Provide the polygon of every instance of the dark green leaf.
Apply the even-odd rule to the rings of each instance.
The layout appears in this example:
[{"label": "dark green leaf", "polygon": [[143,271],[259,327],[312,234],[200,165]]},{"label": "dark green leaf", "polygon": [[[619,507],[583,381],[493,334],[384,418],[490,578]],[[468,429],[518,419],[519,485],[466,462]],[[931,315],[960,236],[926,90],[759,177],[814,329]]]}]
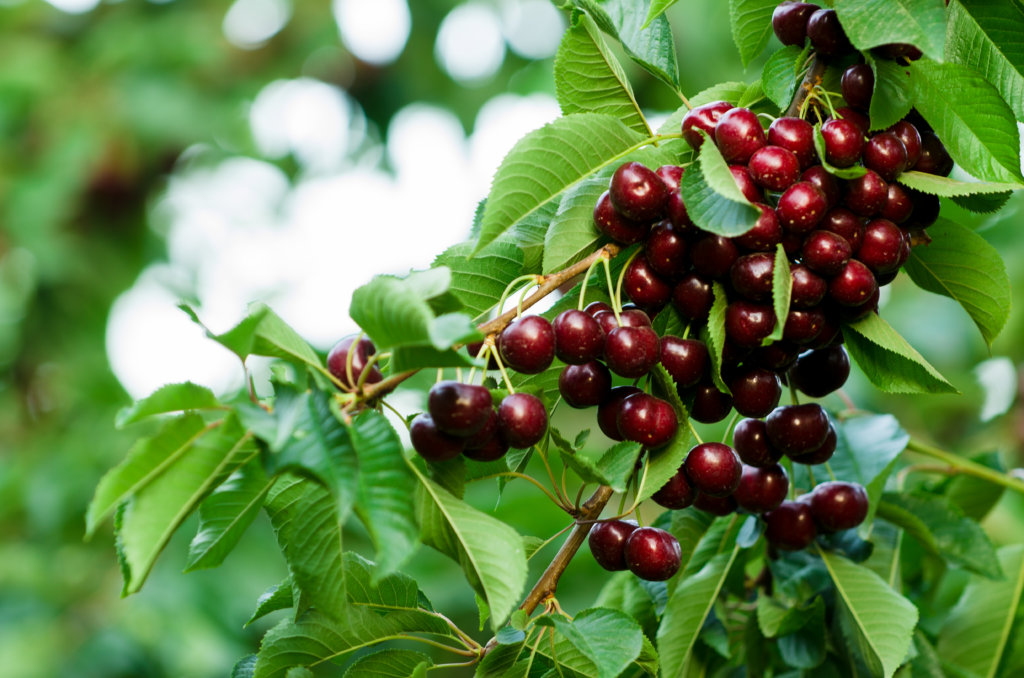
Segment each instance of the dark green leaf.
[{"label": "dark green leaf", "polygon": [[774,52],[765,63],[762,73],[762,84],[766,95],[779,109],[784,110],[788,107],[792,99],[801,76],[801,70],[806,59],[807,50],[796,46],[788,46]]},{"label": "dark green leaf", "polygon": [[1013,109],[1018,121],[1024,121],[1024,8],[1018,0],[953,0],[949,4],[947,19],[949,24],[946,36],[946,59],[972,68],[980,73],[998,89],[1003,98]]},{"label": "dark green leaf", "polygon": [[907,43],[915,45],[931,58],[942,60],[946,29],[943,5],[939,0],[862,0],[858,2],[837,2],[836,11],[843,28],[853,45],[861,51],[889,43]]},{"label": "dark green leaf", "polygon": [[420,652],[410,650],[394,649],[388,649],[369,654],[361,657],[350,665],[344,674],[345,678],[406,678],[419,675],[426,675],[425,668],[434,666],[430,657]]},{"label": "dark green leaf", "polygon": [[742,194],[727,164],[715,144],[708,142],[701,144],[699,155],[699,165],[691,165],[682,177],[681,193],[691,219],[704,230],[719,235],[731,237],[740,235],[752,229],[761,213]]},{"label": "dark green leaf", "polygon": [[258,598],[256,608],[247,622],[246,626],[263,617],[273,612],[294,607],[292,584],[290,575],[280,584],[272,586]]},{"label": "dark green leaf", "polygon": [[[980,522],[995,506],[1003,496],[1006,488],[995,485],[987,480],[964,474],[960,474],[951,479],[944,493],[949,502],[960,509],[966,516]],[[971,457],[971,461],[996,470],[1000,472],[1005,472],[1005,468],[1002,463],[998,452],[988,452]]]},{"label": "dark green leaf", "polygon": [[542,271],[546,274],[558,271],[585,258],[594,251],[603,237],[594,224],[593,215],[594,207],[602,193],[607,190],[609,178],[606,172],[602,172],[581,182],[566,192],[562,197],[555,215],[547,232]]},{"label": "dark green leaf", "polygon": [[965,196],[955,196],[950,199],[962,208],[970,212],[981,214],[990,214],[998,211],[1006,205],[1011,196],[1010,192],[993,194]]},{"label": "dark green leaf", "polygon": [[206,387],[190,382],[165,385],[150,395],[119,411],[115,423],[119,428],[155,415],[181,411],[215,409],[221,406],[213,393]]},{"label": "dark green leaf", "polygon": [[730,20],[733,39],[739,52],[744,68],[763,51],[772,33],[772,14],[777,4],[776,0],[730,0]]},{"label": "dark green leaf", "polygon": [[872,130],[885,129],[899,121],[910,111],[911,105],[909,98],[910,81],[908,68],[893,61],[868,57],[868,62],[872,69],[875,79],[873,94],[870,105],[869,117]]},{"label": "dark green leaf", "polygon": [[510,282],[524,273],[524,252],[513,243],[502,239],[495,242],[469,259],[475,244],[467,242],[452,246],[434,260],[433,266],[447,266],[452,276],[449,291],[457,297],[474,318],[480,317],[495,305]]},{"label": "dark green leaf", "polygon": [[601,29],[618,40],[626,52],[637,64],[657,77],[674,89],[678,89],[678,69],[674,38],[667,19],[662,15],[646,23],[647,10],[632,0],[572,0],[576,6],[586,10],[594,19]]},{"label": "dark green leaf", "polygon": [[581,612],[570,621],[560,616],[553,616],[555,629],[570,647],[561,649],[557,642],[554,655],[559,663],[598,678],[616,678],[641,654],[643,636],[640,626],[631,618],[620,611],[604,608],[592,608]]},{"label": "dark green leaf", "polygon": [[812,620],[820,616],[823,624],[825,606],[821,597],[817,596],[808,604],[789,607],[769,596],[762,593],[758,596],[756,614],[759,627],[763,635],[769,638],[787,635],[795,632],[807,625]]},{"label": "dark green leaf", "polygon": [[956,389],[884,320],[877,313],[870,313],[864,318],[847,326],[844,335],[847,349],[871,383],[886,393],[957,393]]},{"label": "dark green leaf", "polygon": [[231,674],[231,678],[253,678],[257,659],[257,655],[249,655],[239,660],[234,666]]}]

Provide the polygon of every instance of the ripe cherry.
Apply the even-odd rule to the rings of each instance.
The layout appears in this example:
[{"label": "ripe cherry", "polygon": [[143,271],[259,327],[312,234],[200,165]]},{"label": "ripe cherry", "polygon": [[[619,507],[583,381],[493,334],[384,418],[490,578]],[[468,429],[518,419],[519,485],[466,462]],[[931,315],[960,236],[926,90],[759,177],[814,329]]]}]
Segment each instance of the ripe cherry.
[{"label": "ripe cherry", "polygon": [[801,168],[806,168],[817,161],[817,155],[814,147],[813,134],[813,127],[808,121],[794,117],[782,117],[775,120],[768,129],[767,140],[769,144],[784,148],[794,153],[798,160]]},{"label": "ripe cherry", "polygon": [[767,542],[779,550],[792,551],[804,549],[812,543],[817,535],[817,531],[809,505],[802,502],[784,501],[778,508],[765,514],[764,518],[766,525],[765,535]]},{"label": "ripe cherry", "polygon": [[706,132],[714,141],[714,132],[719,119],[728,111],[735,107],[727,101],[714,101],[691,109],[683,117],[681,126],[683,137],[692,148],[697,149],[703,143],[704,137],[699,131]]},{"label": "ripe cherry", "polygon": [[594,317],[600,312],[612,312],[613,310],[610,304],[602,301],[592,301],[583,309],[585,313]]},{"label": "ripe cherry", "polygon": [[694,225],[688,214],[686,207],[682,199],[680,191],[681,180],[684,173],[684,167],[672,165],[658,167],[656,173],[662,180],[668,192],[668,199],[666,203],[666,214],[673,225],[680,229],[693,229]]},{"label": "ripe cherry", "polygon": [[724,497],[717,497],[707,494],[698,492],[695,498],[693,506],[702,511],[717,516],[726,516],[735,512],[738,506],[736,500],[731,494]]},{"label": "ripe cherry", "polygon": [[806,465],[816,465],[826,463],[833,455],[837,446],[837,436],[834,427],[830,427],[829,431],[823,444],[818,449],[800,457],[798,463]]},{"label": "ripe cherry", "polygon": [[730,171],[738,188],[745,198],[752,203],[760,203],[764,202],[764,193],[754,181],[749,168],[745,165],[734,164],[729,166]]},{"label": "ripe cherry", "polygon": [[625,217],[634,221],[646,222],[658,218],[663,214],[668,198],[668,193],[664,183],[652,170],[637,162],[627,162],[620,166],[613,175],[610,182],[609,190],[611,201],[616,210]]},{"label": "ripe cherry", "polygon": [[642,393],[639,388],[632,386],[618,386],[611,389],[603,401],[599,404],[597,418],[599,427],[606,437],[616,441],[624,440],[618,429],[618,414],[624,400],[632,395]]},{"label": "ripe cherry", "polygon": [[914,203],[909,191],[897,183],[889,183],[886,202],[880,211],[880,216],[897,224],[901,224],[907,221],[910,217],[914,208]]},{"label": "ripe cherry", "polygon": [[640,242],[646,237],[650,227],[649,223],[632,221],[621,215],[612,204],[609,191],[605,191],[599,198],[594,208],[593,217],[594,223],[598,231],[615,241],[626,245]]},{"label": "ripe cherry", "polygon": [[867,516],[869,503],[865,489],[860,484],[840,481],[829,481],[816,486],[810,495],[809,507],[815,523],[825,533],[854,528],[861,524]]},{"label": "ripe cherry", "polygon": [[840,344],[815,350],[802,354],[789,372],[789,378],[792,385],[809,396],[819,398],[838,390],[847,380],[851,368],[847,353]]},{"label": "ripe cherry", "polygon": [[681,510],[693,504],[697,491],[686,476],[684,467],[680,466],[676,473],[657,491],[650,497],[654,502],[663,507],[673,510]]},{"label": "ripe cherry", "polygon": [[789,311],[784,327],[783,339],[796,345],[803,345],[814,341],[821,333],[825,325],[825,315],[820,309],[793,309]]},{"label": "ripe cherry", "polygon": [[715,128],[715,140],[718,147],[726,161],[731,164],[747,164],[754,152],[766,144],[766,138],[758,117],[751,110],[744,108],[733,108],[725,113],[719,120]]},{"label": "ripe cherry", "polygon": [[490,391],[482,386],[461,383],[456,381],[447,380],[436,383],[430,390],[428,396],[428,410],[433,421],[438,429],[448,434],[465,438],[475,434],[483,428],[491,414],[493,405]]},{"label": "ripe cherry", "polygon": [[852,106],[866,110],[869,108],[874,88],[875,78],[871,67],[866,64],[856,64],[847,68],[843,73],[841,80],[841,88],[844,99]]},{"label": "ripe cherry", "polygon": [[781,394],[781,386],[778,376],[772,371],[760,368],[752,367],[742,369],[726,381],[732,394],[734,409],[741,415],[748,417],[763,417],[770,413],[778,404]]},{"label": "ripe cherry", "polygon": [[415,417],[410,426],[410,436],[413,447],[424,459],[433,462],[440,462],[455,458],[463,451],[465,443],[464,438],[451,435],[440,431],[429,414],[423,413]]},{"label": "ripe cherry", "polygon": [[784,454],[771,445],[767,437],[765,422],[759,419],[748,418],[740,421],[736,426],[733,432],[733,447],[744,464],[757,467],[769,467],[777,463]]},{"label": "ripe cherry", "polygon": [[819,226],[820,229],[834,233],[844,238],[850,246],[851,250],[856,251],[862,240],[865,220],[844,207],[835,207],[827,213]]},{"label": "ripe cherry", "polygon": [[619,409],[617,423],[620,434],[627,440],[640,443],[650,449],[656,449],[668,443],[678,430],[678,422],[675,411],[668,402],[645,393],[639,393],[624,399]]},{"label": "ripe cherry", "polygon": [[635,521],[609,520],[595,523],[592,527],[588,537],[588,542],[592,555],[599,565],[606,570],[613,571],[621,571],[627,569],[624,553],[625,543],[628,538],[637,528]]},{"label": "ripe cherry", "polygon": [[852,46],[839,21],[835,9],[819,9],[809,17],[807,25],[807,35],[815,52],[826,57],[839,57],[853,50]]},{"label": "ripe cherry", "polygon": [[502,360],[506,366],[524,374],[537,374],[547,369],[553,360],[555,353],[555,334],[550,322],[540,315],[528,315],[515,320],[504,329],[499,336],[499,349]]},{"label": "ripe cherry", "polygon": [[754,251],[766,251],[771,250],[783,239],[783,232],[774,209],[764,203],[754,205],[761,213],[752,229],[741,235],[733,238],[735,244],[744,249]]},{"label": "ripe cherry", "polygon": [[854,212],[862,216],[871,216],[879,212],[885,205],[888,198],[888,185],[877,173],[869,169],[863,176],[848,181],[844,198],[845,205]]},{"label": "ripe cherry", "polygon": [[806,169],[801,176],[801,181],[805,181],[810,183],[817,187],[825,196],[829,211],[838,204],[841,196],[841,192],[839,184],[834,176],[826,171],[821,165],[816,165]]},{"label": "ripe cherry", "polygon": [[904,145],[907,155],[907,169],[913,169],[917,162],[920,156],[922,148],[922,139],[918,130],[913,124],[906,120],[901,120],[890,127],[888,131],[896,135]]},{"label": "ripe cherry", "polygon": [[803,46],[807,35],[807,25],[809,17],[816,11],[821,8],[817,5],[801,2],[783,2],[774,9],[772,17],[772,27],[777,37],[783,45]]},{"label": "ripe cherry", "polygon": [[704,278],[715,279],[724,278],[739,254],[735,244],[731,239],[719,235],[709,234],[696,241],[691,249],[691,259],[695,272]]},{"label": "ripe cherry", "polygon": [[670,335],[661,337],[660,361],[675,382],[678,388],[683,389],[696,385],[702,378],[706,377],[710,368],[710,357],[706,346],[703,342],[693,339],[683,339]]},{"label": "ripe cherry", "polygon": [[920,192],[912,189],[906,189],[911,196],[914,206],[910,217],[905,225],[911,229],[924,229],[934,224],[939,215],[941,205],[938,197]]},{"label": "ripe cherry", "polygon": [[672,303],[683,319],[696,322],[703,322],[707,319],[714,300],[712,286],[710,282],[696,274],[687,274],[676,284],[673,290]]},{"label": "ripe cherry", "polygon": [[720,497],[731,494],[739,484],[742,472],[742,463],[734,450],[727,445],[715,442],[708,442],[697,445],[688,452],[684,462],[685,473],[693,485],[702,493]]},{"label": "ripe cherry", "polygon": [[799,353],[799,347],[785,340],[773,342],[766,346],[762,346],[754,349],[748,359],[750,364],[766,368],[782,374],[795,363]]},{"label": "ripe cherry", "polygon": [[836,109],[836,118],[848,120],[856,125],[863,135],[867,135],[870,130],[870,120],[867,114],[848,106],[842,107]]},{"label": "ripe cherry", "polygon": [[649,327],[619,327],[608,333],[605,344],[605,360],[611,371],[620,376],[632,379],[647,374],[658,360],[660,345],[658,334]]},{"label": "ripe cherry", "polygon": [[863,149],[863,165],[876,172],[887,182],[893,182],[908,166],[908,155],[905,147],[898,137],[890,132],[882,132],[871,137]]},{"label": "ripe cherry", "polygon": [[800,163],[796,155],[790,151],[779,146],[764,146],[753,153],[748,164],[751,176],[754,182],[765,189],[776,191],[783,191],[798,180],[800,173]]},{"label": "ripe cherry", "polygon": [[552,324],[555,338],[555,353],[557,357],[568,364],[583,364],[597,359],[603,355],[605,334],[602,328],[592,316],[582,311],[569,309],[556,316]]},{"label": "ripe cherry", "polygon": [[791,306],[798,308],[811,308],[817,306],[824,298],[828,290],[827,282],[805,265],[798,264],[791,267]]},{"label": "ripe cherry", "polygon": [[612,379],[609,370],[603,363],[595,361],[577,365],[565,365],[559,376],[559,391],[563,398],[571,407],[579,409],[598,405],[604,400],[611,388]]},{"label": "ripe cherry", "polygon": [[732,495],[739,507],[756,514],[764,513],[779,507],[786,498],[789,487],[788,473],[778,464],[764,467],[759,467],[744,465],[742,469],[741,481]]},{"label": "ripe cherry", "polygon": [[844,267],[829,283],[829,296],[843,306],[856,307],[868,301],[878,290],[876,279],[870,269],[859,260],[851,259]]},{"label": "ripe cherry", "polygon": [[633,531],[626,540],[624,551],[625,561],[629,570],[639,578],[649,581],[663,581],[672,577],[679,569],[681,562],[681,548],[678,541],[672,534],[655,527],[641,527]]},{"label": "ripe cherry", "polygon": [[693,399],[690,414],[691,418],[702,423],[715,423],[723,420],[732,410],[732,397],[720,391],[709,379],[698,384],[693,390]]},{"label": "ripe cherry", "polygon": [[852,253],[851,248],[846,239],[832,232],[823,230],[816,230],[810,234],[804,242],[801,252],[801,256],[805,264],[814,271],[824,276],[833,276],[842,270]]},{"label": "ripe cherry", "polygon": [[685,272],[688,266],[688,246],[683,229],[674,225],[671,220],[663,220],[653,227],[644,245],[644,252],[643,256],[652,270],[658,275],[667,278],[674,278]]},{"label": "ripe cherry", "polygon": [[463,451],[463,455],[470,459],[483,462],[494,461],[503,457],[508,452],[509,446],[499,435],[494,435],[482,444],[471,448],[467,445]]},{"label": "ripe cherry", "polygon": [[827,121],[822,125],[821,132],[825,142],[826,156],[828,163],[837,167],[850,167],[860,158],[864,146],[863,131],[853,122],[847,119],[835,118]]},{"label": "ripe cherry", "polygon": [[876,274],[888,273],[898,269],[901,263],[901,253],[904,242],[904,235],[900,228],[892,222],[886,219],[874,219],[868,223],[865,229],[863,240],[857,252],[857,258]]},{"label": "ripe cherry", "polygon": [[810,182],[802,181],[793,185],[784,192],[780,198],[776,211],[779,221],[786,230],[801,234],[811,231],[822,219],[828,208],[828,204],[825,194],[818,188]]},{"label": "ripe cherry", "polygon": [[941,176],[948,176],[953,167],[953,161],[940,139],[932,132],[922,132],[921,137],[921,152],[914,169],[918,171]]},{"label": "ripe cherry", "polygon": [[[376,353],[376,349],[372,341],[367,338],[360,338],[356,335],[351,335],[343,338],[334,345],[327,356],[327,366],[330,373],[348,388],[354,388],[359,381],[372,355]],[[371,384],[380,382],[384,377],[377,366],[373,365],[363,384]],[[351,369],[351,380],[349,376],[349,369]],[[348,358],[351,352],[351,360]]]},{"label": "ripe cherry", "polygon": [[741,300],[737,300],[729,304],[726,310],[725,324],[726,336],[740,347],[755,347],[760,345],[761,341],[769,336],[775,327],[775,319],[774,310],[769,306]]},{"label": "ripe cherry", "polygon": [[509,395],[502,399],[498,409],[498,420],[500,436],[513,448],[526,449],[540,442],[546,432],[548,423],[547,411],[540,399],[530,394],[524,393],[516,393]]},{"label": "ripe cherry", "polygon": [[658,310],[668,303],[671,298],[673,287],[670,283],[655,272],[643,255],[634,258],[625,269],[623,280],[623,290],[631,300],[641,308],[653,310]]},{"label": "ripe cherry", "polygon": [[772,447],[795,459],[814,451],[824,442],[831,424],[823,408],[815,403],[802,404],[778,407],[765,419],[767,438]]},{"label": "ripe cherry", "polygon": [[767,252],[760,252],[739,257],[730,268],[730,280],[735,291],[746,298],[753,301],[763,301],[770,298],[772,293],[774,265],[775,256]]}]

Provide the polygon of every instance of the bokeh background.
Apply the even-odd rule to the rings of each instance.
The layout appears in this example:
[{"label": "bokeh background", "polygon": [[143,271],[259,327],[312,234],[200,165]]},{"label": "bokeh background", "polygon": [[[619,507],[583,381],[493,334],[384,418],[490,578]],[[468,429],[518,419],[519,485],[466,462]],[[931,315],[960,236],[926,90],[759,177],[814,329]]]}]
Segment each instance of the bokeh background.
[{"label": "bokeh background", "polygon": [[[551,65],[566,18],[547,0],[112,0],[0,0],[0,673],[7,678],[169,676],[179,678],[225,676],[237,658],[254,650],[273,617],[245,628],[257,597],[285,572],[266,520],[258,520],[237,551],[217,570],[182,575],[190,528],[173,541],[141,594],[123,600],[110,527],[90,542],[83,541],[83,514],[98,479],[146,429],[115,430],[117,409],[165,383],[191,379],[228,394],[242,384],[238,362],[194,327],[175,305],[187,300],[214,331],[230,328],[254,299],[267,302],[322,352],[353,327],[346,312],[351,291],[375,274],[428,266],[434,255],[468,235],[472,215],[503,155],[522,134],[558,116]],[[885,300],[883,313],[962,390],[962,397],[883,398],[855,376],[848,391],[860,407],[894,412],[914,434],[965,454],[996,452],[1005,466],[1018,466],[1024,419],[1015,407],[1024,352],[1024,317],[1017,311],[990,353],[959,307],[900,280]],[[727,2],[686,0],[668,13],[676,32],[683,92],[691,94],[717,82],[758,78],[760,62],[743,71],[729,35]],[[474,598],[455,567],[424,548],[413,569],[436,604],[468,628],[476,628]],[[970,220],[1005,255],[1014,284],[1024,276],[1023,200],[1015,199],[999,217],[953,216]],[[556,514],[539,510],[529,489],[510,489],[498,511],[524,533],[547,537],[563,525]],[[589,605],[604,577],[583,557],[568,570],[560,596],[568,610]],[[680,106],[677,95],[631,66],[639,99],[655,120]],[[998,542],[1020,540],[1021,502],[1006,496],[985,523]],[[397,404],[409,412],[419,405],[414,396],[398,393]],[[490,488],[475,500],[493,507]]]}]

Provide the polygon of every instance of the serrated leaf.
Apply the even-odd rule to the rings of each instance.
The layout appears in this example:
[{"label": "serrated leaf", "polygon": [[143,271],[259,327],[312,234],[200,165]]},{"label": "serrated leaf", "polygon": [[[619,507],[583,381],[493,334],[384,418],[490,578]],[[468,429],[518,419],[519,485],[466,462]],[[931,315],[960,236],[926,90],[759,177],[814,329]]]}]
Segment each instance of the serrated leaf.
[{"label": "serrated leaf", "polygon": [[1013,109],[1018,121],[1024,121],[1024,8],[1018,0],[952,0],[947,11],[946,59],[967,66],[979,72],[998,89],[1004,99]]},{"label": "serrated leaf", "polygon": [[1011,196],[1010,192],[993,194],[965,196],[955,196],[950,199],[962,208],[968,211],[980,214],[991,214],[1000,210],[1005,206]]},{"label": "serrated leaf", "polygon": [[744,68],[763,51],[772,33],[772,15],[775,8],[778,3],[774,0],[730,0],[730,21],[733,40],[739,52]]},{"label": "serrated leaf", "polygon": [[781,340],[782,338],[789,311],[792,287],[792,277],[787,254],[781,242],[777,247],[773,268],[773,284],[772,295],[775,318],[775,328],[770,335],[766,338],[765,343]]},{"label": "serrated leaf", "polygon": [[950,63],[938,64],[925,58],[913,63],[911,71],[911,90],[914,106],[932,126],[954,161],[975,177],[986,181],[1019,183],[1021,179],[1019,134],[1013,112],[995,88],[978,73],[960,64]]},{"label": "serrated leaf", "polygon": [[166,385],[144,398],[137,401],[130,406],[121,409],[116,416],[115,425],[119,428],[154,415],[195,410],[217,409],[221,406],[211,390],[205,387],[191,382]]},{"label": "serrated leaf", "polygon": [[458,499],[442,487],[415,471],[420,481],[416,498],[422,541],[460,564],[470,585],[486,600],[491,610],[492,626],[495,631],[501,627],[517,604],[525,584],[527,573],[525,550],[521,536],[507,524],[479,511]]},{"label": "serrated leaf", "polygon": [[256,655],[249,655],[239,660],[234,666],[231,674],[231,678],[253,678],[254,674],[257,657]]},{"label": "serrated leaf", "polygon": [[787,46],[774,52],[768,59],[763,67],[761,82],[766,95],[780,110],[785,110],[791,102],[800,78],[801,69],[806,59],[807,49],[796,46]]},{"label": "serrated leaf", "polygon": [[660,16],[647,23],[645,17],[648,13],[633,0],[573,0],[574,5],[586,10],[602,30],[618,40],[627,54],[640,66],[663,81],[675,90],[679,87],[675,43],[669,23],[664,16]]},{"label": "serrated leaf", "polygon": [[[689,98],[689,103],[693,108],[715,101],[724,100],[736,105],[746,92],[749,86],[746,82],[732,81],[714,85]],[[682,119],[691,108],[683,104],[664,121],[657,131],[658,134],[676,134],[680,132]]]},{"label": "serrated leaf", "polygon": [[738,107],[751,108],[766,97],[760,77],[749,85],[738,103]]},{"label": "serrated leaf", "polygon": [[834,583],[840,602],[840,609],[847,623],[843,628],[847,640],[874,673],[890,678],[906,657],[918,618],[917,608],[905,598],[891,589],[877,574],[838,555],[820,551],[821,557]]},{"label": "serrated leaf", "polygon": [[936,648],[942,659],[975,676],[995,677],[1006,656],[1012,631],[1021,609],[1021,595],[1024,590],[1024,546],[1015,544],[998,549],[998,558],[1001,569],[1006,575],[1005,579],[998,581],[977,577],[972,578],[957,604],[949,614],[938,638]]},{"label": "serrated leaf", "polygon": [[931,58],[941,61],[943,57],[946,28],[943,3],[938,0],[862,0],[855,2],[845,0],[837,3],[835,7],[840,23],[853,45],[861,51],[889,43],[906,43],[915,45]]},{"label": "serrated leaf", "polygon": [[871,130],[886,129],[905,117],[912,107],[909,98],[910,81],[909,69],[893,61],[871,58],[869,54],[867,61],[873,71],[875,82],[870,105],[869,115]]},{"label": "serrated leaf", "polygon": [[644,144],[647,138],[631,129],[615,117],[592,113],[581,113],[562,117],[520,139],[506,157],[495,174],[481,226],[481,232],[477,247],[478,252],[509,229],[561,196],[563,192],[584,178],[606,166],[613,164],[630,150]]},{"label": "serrated leaf", "polygon": [[663,14],[669,8],[679,0],[652,0],[648,9],[648,12],[642,27],[645,28],[655,19]]},{"label": "serrated leaf", "polygon": [[565,464],[575,472],[582,480],[611,486],[616,492],[625,492],[626,482],[631,475],[641,451],[640,444],[626,441],[617,444],[606,450],[596,461],[581,453],[577,448],[565,441],[555,429],[551,429],[551,439]]},{"label": "serrated leaf", "polygon": [[604,171],[583,181],[572,188],[563,195],[546,235],[543,259],[543,273],[548,274],[561,270],[585,258],[594,251],[603,237],[594,224],[593,217],[594,207],[599,197],[608,187],[608,177]]},{"label": "serrated leaf", "polygon": [[713,286],[713,303],[709,313],[707,324],[702,331],[702,338],[708,349],[711,365],[711,376],[716,388],[723,393],[732,394],[721,378],[722,357],[725,339],[725,316],[728,303],[727,293],[721,283],[715,282]]},{"label": "serrated leaf", "polygon": [[1024,185],[1013,183],[973,181],[962,181],[955,178],[938,176],[917,171],[909,171],[901,174],[898,179],[899,183],[928,194],[943,197],[951,197],[987,194],[999,194],[1024,189]]},{"label": "serrated leaf", "polygon": [[997,579],[1002,577],[993,545],[977,522],[964,516],[962,512],[941,497],[919,493],[886,493],[879,504],[877,515],[907,531],[929,552],[958,566],[986,577]]},{"label": "serrated leaf", "polygon": [[861,165],[855,165],[844,168],[839,168],[834,166],[827,161],[825,141],[821,131],[822,122],[815,123],[813,131],[813,139],[816,152],[823,168],[831,174],[841,179],[854,179],[863,176],[867,172],[866,168]]},{"label": "serrated leaf", "polygon": [[845,327],[844,337],[847,349],[872,384],[887,393],[957,393],[956,389],[884,320],[877,313],[870,313],[865,317]]},{"label": "serrated leaf", "polygon": [[683,176],[681,183],[681,194],[691,219],[705,231],[727,237],[738,236],[750,230],[755,224],[761,213],[742,194],[726,162],[715,144],[709,142],[701,145],[698,158],[700,172],[692,165]]},{"label": "serrated leaf", "polygon": [[716,517],[692,507],[679,511],[672,511],[669,525],[667,529],[677,538],[681,549],[681,562],[680,571],[684,574],[678,579],[686,579],[688,575],[701,569],[709,558],[695,558],[702,542],[713,526],[723,527],[727,521],[716,522]]},{"label": "serrated leaf", "polygon": [[643,634],[637,622],[622,612],[605,608],[591,608],[578,613],[571,621],[561,616],[553,616],[554,627],[569,647],[558,647],[562,644],[556,642],[554,655],[559,663],[570,668],[598,678],[616,678],[640,655],[643,642]]},{"label": "serrated leaf", "polygon": [[990,346],[1007,322],[1010,313],[1011,297],[1010,281],[1002,258],[997,250],[978,234],[958,224],[942,219],[927,231],[932,240],[928,245],[914,248],[904,267],[914,282],[924,290],[948,297],[958,302],[968,314]]},{"label": "serrated leaf", "polygon": [[650,136],[651,132],[636,100],[631,86],[622,67],[607,45],[594,20],[584,12],[574,11],[570,20],[571,25],[564,35],[555,58],[554,73],[556,94],[563,113],[568,114],[589,112],[610,115],[618,118],[629,127],[646,136]]},{"label": "serrated leaf", "polygon": [[495,242],[473,257],[469,258],[475,246],[472,242],[460,243],[449,248],[435,259],[433,266],[445,266],[452,272],[451,284],[448,290],[460,300],[468,313],[478,319],[495,305],[510,282],[524,273],[524,251],[512,242],[503,239]]},{"label": "serrated leaf", "polygon": [[252,615],[246,623],[246,627],[262,617],[273,612],[294,607],[291,577],[289,576],[280,584],[272,586],[258,598],[256,607]]},{"label": "serrated leaf", "polygon": [[201,503],[199,510],[199,526],[195,536],[190,544],[186,572],[194,570],[219,566],[227,555],[236,545],[263,505],[263,501],[275,479],[267,477],[260,460],[254,459],[241,467]]},{"label": "serrated leaf", "polygon": [[417,651],[398,649],[386,649],[363,656],[351,664],[343,675],[348,678],[410,678],[411,676],[426,675],[425,669],[435,665],[429,656]]},{"label": "serrated leaf", "polygon": [[666,446],[654,451],[649,451],[646,463],[646,476],[639,495],[639,500],[645,500],[649,498],[663,486],[678,470],[692,445],[691,435],[683,420],[677,433]]},{"label": "serrated leaf", "polygon": [[824,617],[824,603],[821,597],[817,596],[808,604],[787,606],[762,592],[758,597],[756,605],[756,616],[759,627],[763,635],[769,638],[791,634],[806,626],[815,617],[819,614]]}]

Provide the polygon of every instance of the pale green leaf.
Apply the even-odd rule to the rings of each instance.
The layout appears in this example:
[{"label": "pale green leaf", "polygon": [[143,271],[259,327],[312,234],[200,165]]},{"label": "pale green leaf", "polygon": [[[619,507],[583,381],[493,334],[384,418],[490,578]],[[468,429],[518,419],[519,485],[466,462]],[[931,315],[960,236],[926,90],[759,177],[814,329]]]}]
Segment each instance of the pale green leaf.
[{"label": "pale green leaf", "polygon": [[212,391],[205,387],[191,382],[165,385],[147,397],[137,401],[130,406],[123,408],[118,412],[115,423],[119,428],[155,415],[181,411],[217,409],[220,405]]},{"label": "pale green leaf", "polygon": [[964,181],[950,177],[946,177],[915,171],[909,171],[901,174],[898,179],[899,183],[925,193],[942,197],[954,197],[1005,193],[1024,189],[1024,185],[1016,183],[984,182],[980,181]]},{"label": "pale green leaf", "polygon": [[711,362],[711,376],[716,387],[723,393],[731,393],[721,377],[722,358],[725,339],[725,316],[728,303],[727,293],[721,283],[715,282],[713,286],[713,304],[709,314],[708,323],[702,331],[703,340],[708,349]]},{"label": "pale green leaf", "polygon": [[627,54],[640,66],[660,79],[674,89],[678,89],[678,69],[675,44],[670,25],[664,16],[659,16],[648,23],[644,20],[649,11],[644,11],[648,0],[644,0],[639,4],[634,0],[572,0],[576,6],[585,10],[591,15],[602,30],[618,40]]},{"label": "pale green leaf", "polygon": [[547,232],[543,258],[543,273],[549,274],[563,269],[585,258],[596,249],[603,237],[594,224],[593,215],[595,205],[599,197],[608,187],[608,177],[604,171],[579,183],[563,195],[556,213]]},{"label": "pale green leaf", "polygon": [[839,0],[835,8],[843,28],[853,45],[860,50],[864,50],[890,43],[906,43],[915,45],[934,60],[942,60],[943,56],[946,29],[943,3],[939,0]]},{"label": "pale green leaf", "polygon": [[1024,6],[1017,0],[951,0],[947,14],[946,59],[970,67],[984,75],[988,81],[996,86],[1003,98],[1013,109],[1018,121],[1024,121]]},{"label": "pale green leaf", "polygon": [[642,27],[645,28],[650,25],[650,23],[665,12],[669,8],[679,0],[652,0],[648,9],[648,12]]},{"label": "pale green leaf", "polygon": [[777,4],[776,0],[730,0],[730,21],[733,40],[739,52],[744,69],[762,52],[772,34],[772,14]]},{"label": "pale green leaf", "polygon": [[884,320],[877,313],[870,313],[864,318],[846,326],[844,337],[848,351],[871,382],[882,391],[890,393],[957,393],[956,389]]}]

